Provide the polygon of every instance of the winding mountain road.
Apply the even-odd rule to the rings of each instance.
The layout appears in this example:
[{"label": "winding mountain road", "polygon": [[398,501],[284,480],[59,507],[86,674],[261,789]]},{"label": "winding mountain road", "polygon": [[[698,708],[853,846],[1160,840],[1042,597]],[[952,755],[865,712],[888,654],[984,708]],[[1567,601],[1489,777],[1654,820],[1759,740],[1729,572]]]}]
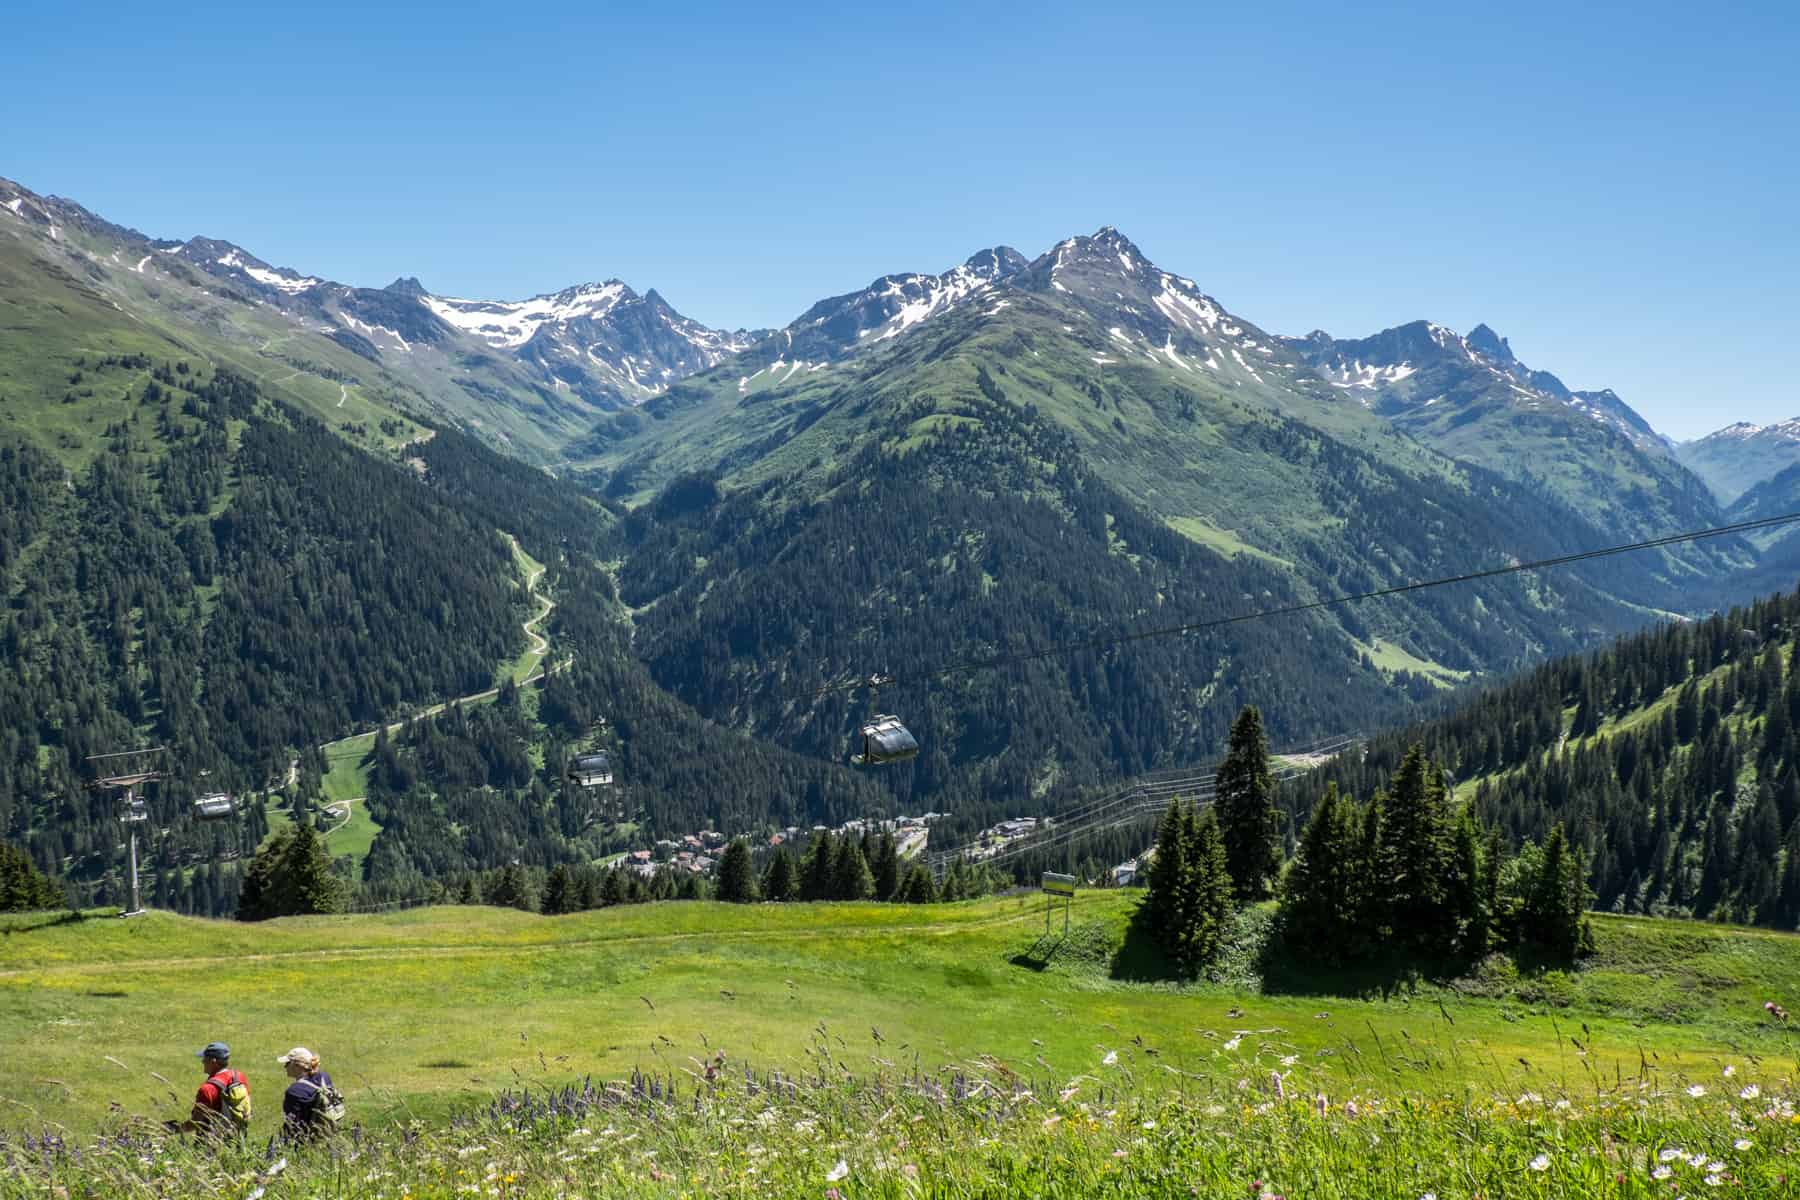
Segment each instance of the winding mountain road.
[{"label": "winding mountain road", "polygon": [[[546,568],[541,565],[530,573],[526,581],[527,591],[538,599],[542,607],[536,615],[522,623],[522,628],[532,644],[529,654],[535,656],[537,661],[513,682],[518,686],[526,686],[570,665],[572,656],[547,668],[542,661],[549,648],[548,640],[537,630],[556,607],[554,599],[536,592]],[[453,705],[465,705],[493,698],[498,695],[500,685],[430,706],[385,727],[391,737],[413,721],[439,715]],[[366,731],[318,745],[320,751],[369,735]],[[516,560],[524,561],[524,555],[515,535],[506,534]],[[290,762],[287,787],[291,788],[297,780],[298,759]]]}]

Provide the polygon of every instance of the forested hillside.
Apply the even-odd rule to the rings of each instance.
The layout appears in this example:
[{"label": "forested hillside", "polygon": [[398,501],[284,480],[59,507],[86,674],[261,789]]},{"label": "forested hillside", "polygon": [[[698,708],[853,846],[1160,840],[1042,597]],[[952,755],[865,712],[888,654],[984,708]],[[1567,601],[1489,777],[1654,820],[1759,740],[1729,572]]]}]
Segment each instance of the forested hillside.
[{"label": "forested hillside", "polygon": [[1542,839],[1560,822],[1585,853],[1597,907],[1611,911],[1690,915],[1795,929],[1800,919],[1800,595],[1790,592],[1696,622],[1664,625],[1588,655],[1560,660],[1473,699],[1447,716],[1371,740],[1364,757],[1341,759],[1291,792],[1295,809],[1307,812],[1328,781],[1361,798],[1383,786],[1415,739],[1454,774],[1455,795],[1517,842]]},{"label": "forested hillside", "polygon": [[[874,787],[839,765],[812,761],[710,725],[661,691],[634,660],[612,580],[599,561],[616,539],[616,517],[583,491],[444,429],[406,448],[406,463],[369,455],[230,372],[136,358],[86,364],[109,379],[131,377],[127,408],[82,470],[68,471],[26,438],[0,444],[0,566],[10,603],[0,613],[0,839],[25,848],[39,867],[69,878],[81,895],[116,897],[123,854],[116,796],[86,791],[86,756],[144,744],[167,745],[174,778],[153,789],[145,885],[154,901],[189,911],[230,912],[240,883],[235,866],[277,818],[265,790],[304,816],[316,807],[323,762],[313,747],[430,703],[484,691],[522,643],[527,604],[506,535],[548,566],[545,587],[559,598],[549,630],[561,668],[539,692],[506,686],[495,704],[458,708],[377,743],[366,802],[379,830],[358,879],[366,897],[416,894],[423,881],[519,861],[539,866],[593,858],[638,829],[680,832],[723,823],[735,828],[860,813],[879,799]],[[602,804],[562,781],[563,755],[604,721],[623,779]],[[186,814],[193,795],[223,788],[245,800],[239,822],[199,825]]]},{"label": "forested hillside", "polygon": [[498,531],[420,483],[411,470],[367,457],[310,419],[267,401],[241,376],[146,360],[100,364],[138,373],[130,416],[105,428],[103,445],[82,470],[66,471],[30,442],[11,439],[0,452],[0,489],[9,499],[0,559],[9,603],[0,614],[6,665],[0,683],[0,830],[44,866],[90,879],[110,868],[118,851],[115,799],[83,791],[87,756],[148,743],[168,746],[176,776],[153,800],[168,835],[158,851],[173,861],[232,858],[262,835],[260,812],[236,826],[197,828],[179,814],[201,784],[243,793],[281,783],[291,749],[331,738],[409,702],[454,695],[491,677],[493,661],[515,650],[522,636],[508,547]]},{"label": "forested hillside", "polygon": [[1297,562],[1205,545],[1148,514],[1104,480],[1075,436],[1003,380],[980,371],[973,386],[875,403],[844,394],[828,410],[858,409],[867,437],[838,463],[728,489],[705,472],[678,479],[622,522],[621,597],[638,611],[636,649],[665,687],[721,722],[747,726],[812,755],[842,757],[870,696],[822,689],[885,672],[903,683],[878,699],[907,718],[925,747],[917,761],[883,773],[901,810],[950,809],[953,832],[970,832],[1051,792],[1206,759],[1243,703],[1263,708],[1277,744],[1376,725],[1475,670],[1529,660],[1528,646],[1564,651],[1638,623],[1610,597],[1621,590],[1664,591],[1654,561],[1623,561],[1419,594],[1415,598],[1047,658],[1008,669],[919,678],[938,668],[1313,599],[1309,579],[1345,591],[1495,565],[1499,547],[1522,558],[1561,553],[1604,541],[1579,515],[1472,466],[1453,487],[1428,468],[1414,474],[1289,418],[1234,416],[1234,448],[1294,473],[1293,503],[1335,513],[1334,552],[1320,542],[1295,544]]}]

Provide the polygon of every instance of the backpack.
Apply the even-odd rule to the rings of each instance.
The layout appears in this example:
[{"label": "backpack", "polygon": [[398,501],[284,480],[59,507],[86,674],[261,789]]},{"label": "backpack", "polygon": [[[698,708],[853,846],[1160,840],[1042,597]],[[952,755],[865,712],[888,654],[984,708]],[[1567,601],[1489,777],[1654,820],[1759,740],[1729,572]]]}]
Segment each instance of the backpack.
[{"label": "backpack", "polygon": [[324,1126],[335,1130],[345,1119],[347,1112],[343,1096],[330,1081],[321,1082],[309,1077],[308,1081],[316,1088],[312,1103],[312,1109]]},{"label": "backpack", "polygon": [[248,1130],[252,1114],[252,1104],[247,1082],[242,1074],[234,1069],[227,1068],[208,1079],[219,1091],[218,1113],[229,1120],[231,1129],[240,1133]]}]

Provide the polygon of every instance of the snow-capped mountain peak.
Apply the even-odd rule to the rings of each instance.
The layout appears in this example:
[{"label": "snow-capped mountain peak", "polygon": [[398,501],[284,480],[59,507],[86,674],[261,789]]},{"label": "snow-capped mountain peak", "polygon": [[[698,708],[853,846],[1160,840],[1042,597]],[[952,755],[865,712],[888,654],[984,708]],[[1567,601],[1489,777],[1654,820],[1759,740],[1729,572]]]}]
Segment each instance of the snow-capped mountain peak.
[{"label": "snow-capped mountain peak", "polygon": [[626,284],[616,280],[585,284],[521,301],[476,300],[426,295],[420,299],[438,317],[459,330],[501,348],[515,349],[527,343],[545,325],[563,325],[576,319],[601,319],[621,303],[638,298]]}]

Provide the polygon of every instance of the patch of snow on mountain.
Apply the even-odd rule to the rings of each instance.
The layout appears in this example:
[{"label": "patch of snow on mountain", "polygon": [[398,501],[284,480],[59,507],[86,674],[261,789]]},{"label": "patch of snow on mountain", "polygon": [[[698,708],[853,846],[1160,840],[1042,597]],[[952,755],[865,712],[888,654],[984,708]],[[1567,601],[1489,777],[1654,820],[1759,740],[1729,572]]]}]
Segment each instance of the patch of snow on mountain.
[{"label": "patch of snow on mountain", "polygon": [[136,273],[144,273],[146,265],[151,261],[153,255],[144,255],[133,268]]},{"label": "patch of snow on mountain", "polygon": [[225,256],[216,260],[218,264],[230,268],[242,269],[245,265],[237,251],[233,250]]},{"label": "patch of snow on mountain", "polygon": [[378,336],[385,336],[396,341],[402,350],[410,352],[410,345],[398,331],[384,326],[369,324],[347,314],[339,313],[338,317],[347,327],[362,333],[372,339]]},{"label": "patch of snow on mountain", "polygon": [[620,282],[572,288],[554,295],[543,295],[519,302],[470,300],[446,297],[424,296],[422,301],[436,315],[453,326],[497,346],[515,348],[524,344],[545,324],[563,324],[582,317],[597,319],[606,315],[620,302],[627,290]]},{"label": "patch of snow on mountain", "polygon": [[1215,329],[1220,322],[1220,310],[1203,296],[1193,296],[1186,293],[1195,290],[1186,280],[1177,281],[1187,285],[1185,290],[1171,287],[1170,282],[1175,277],[1163,276],[1163,290],[1153,299],[1156,306],[1170,321],[1196,332],[1198,328]]},{"label": "patch of snow on mountain", "polygon": [[16,216],[22,215],[21,211],[24,197],[16,196],[4,205],[8,209]]},{"label": "patch of snow on mountain", "polygon": [[1161,352],[1168,357],[1172,364],[1184,370],[1192,371],[1194,369],[1178,355],[1173,346],[1172,333],[1167,339]]},{"label": "patch of snow on mountain", "polygon": [[296,294],[323,283],[318,279],[309,277],[297,278],[289,278],[273,271],[246,265],[241,268],[246,275],[258,282],[290,294]]},{"label": "patch of snow on mountain", "polygon": [[1263,382],[1262,376],[1244,359],[1241,352],[1234,347],[1230,352],[1241,367],[1260,382]]},{"label": "patch of snow on mountain", "polygon": [[1093,361],[1097,364],[1102,365],[1106,365],[1114,363],[1117,361],[1104,354],[1096,356],[1091,356]]},{"label": "patch of snow on mountain", "polygon": [[1374,390],[1386,385],[1401,381],[1415,373],[1416,369],[1409,361],[1389,366],[1378,366],[1358,360],[1331,368],[1322,368],[1322,373],[1329,384],[1342,389],[1361,389]]}]

